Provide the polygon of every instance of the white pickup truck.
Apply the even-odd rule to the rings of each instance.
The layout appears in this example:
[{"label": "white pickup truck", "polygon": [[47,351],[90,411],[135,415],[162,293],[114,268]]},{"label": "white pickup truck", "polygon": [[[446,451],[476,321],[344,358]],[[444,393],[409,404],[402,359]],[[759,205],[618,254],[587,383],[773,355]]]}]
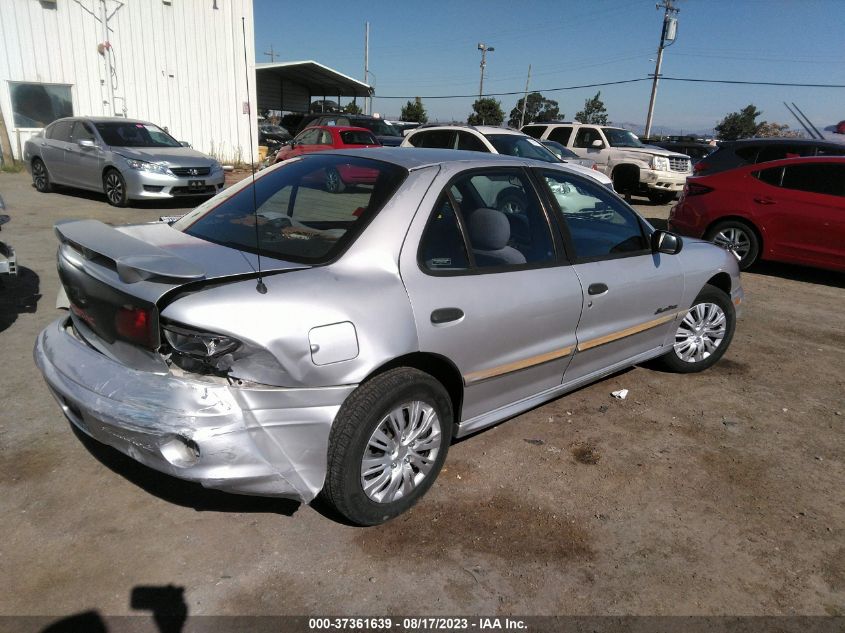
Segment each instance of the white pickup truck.
[{"label": "white pickup truck", "polygon": [[550,140],[558,142],[582,157],[594,159],[599,170],[612,178],[615,190],[621,194],[643,193],[654,203],[668,203],[683,189],[687,176],[692,175],[691,160],[688,156],[641,143],[637,136],[628,130],[609,126],[565,122],[561,123],[534,123],[523,126],[522,132],[540,140]]}]

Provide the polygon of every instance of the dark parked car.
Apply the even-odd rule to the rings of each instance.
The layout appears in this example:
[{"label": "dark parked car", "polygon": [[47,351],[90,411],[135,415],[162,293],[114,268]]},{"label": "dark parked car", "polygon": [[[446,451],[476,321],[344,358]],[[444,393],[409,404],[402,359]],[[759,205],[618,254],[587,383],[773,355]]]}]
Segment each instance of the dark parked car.
[{"label": "dark parked car", "polygon": [[795,157],[814,156],[836,156],[845,155],[845,144],[809,139],[779,138],[754,138],[720,143],[718,149],[694,165],[694,175],[703,176],[746,165]]},{"label": "dark parked car", "polygon": [[365,115],[354,115],[339,113],[337,114],[317,114],[307,115],[303,117],[297,130],[297,134],[307,127],[320,126],[362,127],[371,131],[383,146],[399,146],[403,139],[402,134],[382,118]]},{"label": "dark parked car", "polygon": [[694,164],[715,151],[719,147],[705,142],[693,140],[666,140],[648,139],[644,138],[640,140],[644,143],[689,156]]},{"label": "dark parked car", "polygon": [[845,271],[845,157],[807,157],[787,159],[747,166],[706,176],[689,178],[679,203],[670,212],[669,229],[684,235],[704,238],[735,251],[743,270],[759,259],[768,259]]}]

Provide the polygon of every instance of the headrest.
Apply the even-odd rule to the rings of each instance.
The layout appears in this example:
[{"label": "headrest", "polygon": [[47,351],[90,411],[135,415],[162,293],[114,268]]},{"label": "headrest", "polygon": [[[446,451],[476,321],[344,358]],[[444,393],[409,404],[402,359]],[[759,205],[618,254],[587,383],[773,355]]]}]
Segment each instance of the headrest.
[{"label": "headrest", "polygon": [[507,245],[510,238],[510,223],[503,212],[488,208],[479,208],[472,213],[469,219],[469,230],[471,242],[474,249],[493,251],[502,249]]}]

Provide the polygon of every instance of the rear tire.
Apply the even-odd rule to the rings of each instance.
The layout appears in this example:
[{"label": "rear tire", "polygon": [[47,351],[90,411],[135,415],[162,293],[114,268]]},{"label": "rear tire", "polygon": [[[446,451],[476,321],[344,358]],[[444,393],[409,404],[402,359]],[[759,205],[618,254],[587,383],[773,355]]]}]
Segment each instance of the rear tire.
[{"label": "rear tire", "polygon": [[53,190],[53,186],[50,180],[49,173],[46,166],[40,158],[34,158],[31,165],[33,183],[37,191],[44,193],[51,193]]},{"label": "rear tire", "polygon": [[507,214],[524,214],[527,206],[527,202],[524,194],[518,187],[507,187],[497,195],[496,204],[497,210]]},{"label": "rear tire", "polygon": [[730,344],[735,330],[736,319],[735,310],[728,294],[714,286],[706,284],[703,288],[682,320],[677,323],[674,343],[671,349],[659,359],[666,368],[677,373],[695,373],[709,368],[722,357]]},{"label": "rear tire", "polygon": [[115,169],[110,169],[103,175],[103,190],[110,205],[117,207],[126,207],[128,204],[128,195],[125,180],[120,172]]},{"label": "rear tire", "polygon": [[740,270],[746,270],[756,262],[760,253],[760,243],[756,233],[747,223],[737,220],[730,220],[717,223],[709,229],[705,235],[705,239],[725,248],[729,248],[739,256],[739,266]]},{"label": "rear tire", "polygon": [[444,462],[452,434],[453,414],[450,398],[443,385],[430,375],[413,368],[397,368],[379,375],[360,385],[344,402],[334,422],[329,439],[326,481],[321,495],[323,500],[353,523],[366,526],[380,524],[404,512],[416,503],[432,485]]}]

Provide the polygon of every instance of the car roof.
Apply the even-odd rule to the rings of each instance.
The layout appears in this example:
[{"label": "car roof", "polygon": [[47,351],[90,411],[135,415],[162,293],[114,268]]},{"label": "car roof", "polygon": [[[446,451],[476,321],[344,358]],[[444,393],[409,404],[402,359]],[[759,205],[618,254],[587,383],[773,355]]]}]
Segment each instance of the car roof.
[{"label": "car roof", "polygon": [[841,144],[833,141],[825,140],[801,138],[772,138],[756,137],[754,138],[742,139],[730,141],[724,141],[720,143],[720,147],[727,146],[732,147],[736,147],[748,145],[776,145],[780,144],[801,145],[820,145],[841,146]]},{"label": "car roof", "polygon": [[353,126],[340,126],[318,125],[312,125],[303,129],[302,132],[309,129],[317,129],[329,131],[343,132],[348,131],[365,132],[372,135],[372,131],[366,128]]},{"label": "car roof", "polygon": [[494,134],[508,134],[522,136],[528,136],[519,130],[502,126],[479,125],[475,125],[456,123],[444,123],[442,124],[425,124],[413,129],[408,135],[420,133],[424,131],[441,130],[449,130],[453,129],[479,132],[483,135]]},{"label": "car roof", "polygon": [[320,152],[320,155],[334,154],[374,159],[391,163],[410,170],[431,166],[457,162],[476,165],[480,167],[489,166],[523,166],[528,164],[550,168],[563,168],[567,171],[565,163],[549,163],[530,159],[499,154],[472,151],[434,148],[392,147],[383,147],[378,149],[329,150]]}]

